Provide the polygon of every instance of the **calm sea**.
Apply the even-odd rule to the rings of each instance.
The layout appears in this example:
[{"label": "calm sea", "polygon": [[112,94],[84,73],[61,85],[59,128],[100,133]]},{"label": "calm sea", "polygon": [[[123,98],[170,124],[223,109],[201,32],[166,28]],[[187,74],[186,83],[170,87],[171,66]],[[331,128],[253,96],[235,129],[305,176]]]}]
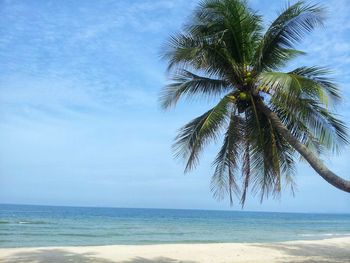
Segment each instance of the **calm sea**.
[{"label": "calm sea", "polygon": [[310,239],[316,239],[332,237],[350,236],[350,214],[306,214],[251,212],[220,211],[184,210],[150,209],[98,208],[63,207],[11,205],[0,205],[0,247],[60,246],[79,245],[135,244],[182,243],[231,242],[265,242]]}]

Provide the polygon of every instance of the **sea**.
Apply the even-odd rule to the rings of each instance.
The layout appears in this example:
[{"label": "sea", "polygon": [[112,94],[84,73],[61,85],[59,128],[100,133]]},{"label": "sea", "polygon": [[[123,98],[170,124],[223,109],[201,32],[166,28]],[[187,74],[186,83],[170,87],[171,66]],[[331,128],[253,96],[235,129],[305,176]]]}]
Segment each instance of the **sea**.
[{"label": "sea", "polygon": [[104,208],[44,206],[20,205],[0,205],[0,248],[13,247],[80,246],[130,244],[198,243],[241,242],[245,243],[319,239],[337,237],[350,236],[350,214],[315,214],[230,211],[183,210],[171,209]]}]

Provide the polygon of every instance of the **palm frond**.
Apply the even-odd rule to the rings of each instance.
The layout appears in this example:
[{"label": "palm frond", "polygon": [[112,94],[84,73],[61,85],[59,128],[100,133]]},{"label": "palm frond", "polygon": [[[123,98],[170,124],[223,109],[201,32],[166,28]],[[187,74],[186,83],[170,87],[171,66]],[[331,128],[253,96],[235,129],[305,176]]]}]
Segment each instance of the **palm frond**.
[{"label": "palm frond", "polygon": [[281,98],[277,100],[273,98],[270,102],[270,106],[271,110],[277,114],[282,122],[286,127],[292,134],[297,139],[308,147],[314,154],[319,155],[324,151],[324,147],[320,143],[310,131],[303,119],[299,117],[298,113],[296,113],[290,108],[289,104],[286,104],[287,96],[284,96],[284,100]]},{"label": "palm frond", "polygon": [[[255,193],[259,193],[261,201],[266,198],[271,194],[275,197],[279,197],[282,187],[282,182],[293,187],[293,171],[294,163],[292,158],[293,150],[290,146],[272,125],[265,115],[260,112],[257,114],[251,110],[246,112],[247,125],[245,129],[250,132],[249,137],[249,146],[250,166],[249,183],[253,183],[252,191]],[[264,140],[259,139],[261,132]],[[245,197],[242,196],[242,200],[245,201]],[[256,127],[258,122],[260,127]],[[260,120],[257,122],[256,118]]]},{"label": "palm frond", "polygon": [[193,34],[205,37],[212,36],[219,33],[221,42],[228,51],[230,55],[236,63],[241,64],[250,62],[252,53],[261,37],[261,32],[262,28],[261,23],[261,17],[247,7],[247,3],[245,1],[237,0],[224,0],[220,1],[214,0],[207,0],[201,2],[194,14],[193,22],[186,28]]},{"label": "palm frond", "polygon": [[181,128],[173,146],[176,157],[181,157],[187,160],[185,171],[188,171],[195,167],[198,162],[198,158],[201,151],[206,144],[211,141],[216,139],[218,135],[219,130],[227,119],[230,105],[232,106],[232,102],[230,98],[226,96],[215,106],[211,109],[202,115],[196,118]]},{"label": "palm frond", "polygon": [[193,36],[188,33],[181,33],[171,37],[164,49],[163,58],[168,61],[168,71],[175,71],[178,69],[198,70],[211,74],[209,75],[223,76],[231,81],[231,82],[236,83],[240,81],[241,74],[240,67],[230,56],[229,52],[222,43],[219,36],[213,36],[210,38],[198,36]]},{"label": "palm frond", "polygon": [[258,90],[264,90],[265,87],[270,93],[278,96],[278,92],[281,92],[289,97],[302,97],[312,99],[328,107],[329,101],[335,102],[339,101],[341,97],[339,89],[332,79],[326,76],[331,72],[328,69],[320,67],[301,67],[287,73],[281,72],[264,72],[260,74],[259,81]]},{"label": "palm frond", "polygon": [[252,55],[261,37],[261,17],[248,8],[244,1],[236,0],[208,0],[202,2],[195,11],[191,21],[184,28],[183,32],[173,35],[165,46],[163,56],[168,62],[168,70],[173,70],[177,68],[183,68],[200,70],[225,77],[235,84],[243,82],[242,73],[242,68],[243,64],[250,64],[252,60]]},{"label": "palm frond", "polygon": [[[293,127],[289,127],[292,132],[298,138],[307,144],[312,144],[319,147],[322,146],[335,152],[339,150],[341,146],[348,143],[348,134],[345,124],[334,115],[328,108],[329,97],[333,100],[339,99],[340,95],[336,86],[328,78],[322,77],[327,72],[317,68],[309,68],[303,67],[288,73],[274,72],[266,72],[261,74],[260,85],[269,87],[271,95],[270,103],[272,104],[275,111],[286,114],[285,116],[280,115],[281,120],[288,126],[293,122]],[[288,100],[288,105],[283,105]]]},{"label": "palm frond", "polygon": [[[341,99],[341,94],[339,89],[332,78],[327,77],[333,72],[327,68],[315,66],[309,67],[303,66],[305,67],[300,67],[290,72],[290,74],[296,75],[301,77],[305,80],[309,80],[309,86],[319,87],[319,92],[320,99],[327,103],[329,98],[332,102],[339,102]],[[324,96],[324,92],[326,93],[328,98]]]},{"label": "palm frond", "polygon": [[308,126],[310,131],[315,137],[321,145],[325,147],[326,149],[330,149],[334,152],[338,152],[340,148],[349,143],[348,136],[348,130],[344,122],[339,119],[332,113],[317,102],[310,100],[301,100],[300,106],[303,107],[305,116],[304,118]]},{"label": "palm frond", "polygon": [[290,6],[285,9],[270,26],[263,37],[255,55],[256,63],[254,67],[256,71],[273,70],[282,66],[291,59],[300,54],[303,53],[294,49],[294,45],[299,42],[305,34],[313,30],[315,27],[323,24],[324,16],[324,9],[317,5],[307,5],[302,1],[300,1]]},{"label": "palm frond", "polygon": [[222,93],[231,89],[232,91],[232,87],[228,81],[221,79],[214,79],[207,77],[203,77],[190,72],[191,71],[183,70],[172,78],[173,82],[164,88],[161,93],[160,98],[161,106],[163,109],[167,109],[175,105],[181,97],[185,97],[200,96],[200,95],[209,97],[217,95],[221,95]]},{"label": "palm frond", "polygon": [[233,203],[233,192],[237,195],[239,194],[239,187],[237,183],[236,175],[240,150],[240,145],[242,141],[242,126],[243,120],[233,112],[232,113],[230,119],[229,125],[225,134],[223,144],[213,164],[215,167],[215,171],[211,181],[211,190],[215,198],[219,199],[223,199],[226,194],[229,194],[231,206]]},{"label": "palm frond", "polygon": [[247,131],[245,129],[244,134],[244,147],[242,163],[242,178],[243,182],[242,189],[242,193],[240,201],[243,209],[246,199],[246,197],[250,181],[251,172],[251,168],[250,161],[251,163],[250,150],[250,146],[249,135]]}]

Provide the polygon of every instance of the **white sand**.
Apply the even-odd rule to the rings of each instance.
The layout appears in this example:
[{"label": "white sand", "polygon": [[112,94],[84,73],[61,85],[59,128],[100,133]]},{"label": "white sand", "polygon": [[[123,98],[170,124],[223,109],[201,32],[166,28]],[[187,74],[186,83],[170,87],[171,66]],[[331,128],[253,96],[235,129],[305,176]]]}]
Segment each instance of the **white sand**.
[{"label": "white sand", "polygon": [[156,262],[169,263],[184,262],[252,262],[256,263],[265,262],[315,262],[319,263],[330,262],[334,263],[339,262],[350,262],[350,237],[339,238],[311,241],[301,241],[274,243],[256,243],[252,244],[236,243],[200,244],[178,244],[146,245],[123,245],[101,246],[69,247],[24,248],[18,248],[0,249],[0,262],[9,263],[54,263],[79,262],[100,263],[123,262],[127,263]]}]

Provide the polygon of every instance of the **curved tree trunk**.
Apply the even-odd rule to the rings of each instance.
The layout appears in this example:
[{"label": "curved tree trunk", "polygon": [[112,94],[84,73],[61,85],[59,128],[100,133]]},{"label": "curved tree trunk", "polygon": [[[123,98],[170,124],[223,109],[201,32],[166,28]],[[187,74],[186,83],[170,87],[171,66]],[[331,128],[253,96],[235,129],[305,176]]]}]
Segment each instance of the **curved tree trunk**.
[{"label": "curved tree trunk", "polygon": [[320,159],[316,156],[303,144],[299,140],[294,137],[281,121],[277,115],[277,114],[272,111],[261,102],[257,102],[257,106],[271,121],[273,125],[280,133],[293,148],[295,149],[304,157],[317,173],[329,183],[337,188],[346,192],[350,193],[350,181],[344,179],[338,176],[326,167]]}]

